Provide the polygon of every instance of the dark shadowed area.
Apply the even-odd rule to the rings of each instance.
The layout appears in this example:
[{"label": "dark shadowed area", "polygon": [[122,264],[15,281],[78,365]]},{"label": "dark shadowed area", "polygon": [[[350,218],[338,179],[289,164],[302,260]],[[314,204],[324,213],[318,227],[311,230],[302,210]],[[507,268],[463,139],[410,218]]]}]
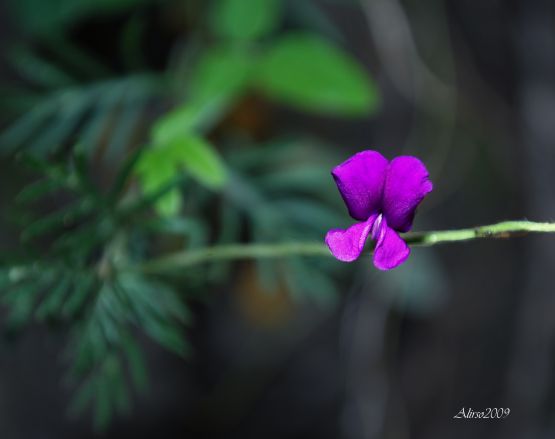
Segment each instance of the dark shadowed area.
[{"label": "dark shadowed area", "polygon": [[[388,158],[414,154],[426,164],[435,188],[418,209],[413,231],[456,229],[514,219],[555,221],[555,4],[547,0],[474,1],[354,0],[5,0],[0,3],[0,165],[0,439],[131,438],[282,439],[467,438],[539,439],[555,437],[555,293],[551,276],[555,261],[555,235],[543,234],[414,248],[406,264],[388,272],[375,269],[368,248],[358,261],[346,265],[327,255],[287,254],[275,257],[239,254],[253,244],[272,250],[288,243],[322,243],[327,230],[352,224],[329,170],[360,150],[375,149]],[[461,414],[488,410],[504,419],[465,419]]]}]

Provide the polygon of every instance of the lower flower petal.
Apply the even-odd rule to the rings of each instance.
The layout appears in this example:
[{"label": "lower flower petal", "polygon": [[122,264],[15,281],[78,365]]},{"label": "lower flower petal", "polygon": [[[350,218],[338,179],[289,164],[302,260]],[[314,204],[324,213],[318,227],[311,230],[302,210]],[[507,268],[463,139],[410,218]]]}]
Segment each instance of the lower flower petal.
[{"label": "lower flower petal", "polygon": [[407,259],[410,254],[410,249],[403,239],[399,236],[397,232],[388,226],[386,222],[382,221],[380,228],[376,234],[375,239],[377,240],[374,252],[373,262],[376,267],[381,270],[390,270],[400,265]]},{"label": "lower flower petal", "polygon": [[348,262],[356,260],[360,255],[364,247],[367,238],[371,231],[377,215],[373,215],[366,221],[355,224],[346,229],[333,229],[329,231],[326,236],[325,241],[334,257],[341,261]]}]

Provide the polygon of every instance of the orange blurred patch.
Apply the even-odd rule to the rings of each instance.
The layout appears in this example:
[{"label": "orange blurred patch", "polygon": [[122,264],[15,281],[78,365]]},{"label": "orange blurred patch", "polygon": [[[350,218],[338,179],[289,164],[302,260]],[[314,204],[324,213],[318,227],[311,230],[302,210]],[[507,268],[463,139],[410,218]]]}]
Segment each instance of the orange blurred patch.
[{"label": "orange blurred patch", "polygon": [[248,133],[250,137],[256,140],[263,140],[267,138],[271,128],[271,120],[272,118],[270,106],[263,100],[256,96],[248,95],[238,103],[217,128],[216,133],[232,131],[238,131]]},{"label": "orange blurred patch", "polygon": [[267,328],[269,329],[281,326],[287,322],[291,317],[294,311],[294,305],[282,281],[279,282],[274,291],[268,291],[261,285],[254,262],[243,265],[236,287],[236,299],[237,305],[247,321],[256,326]]}]

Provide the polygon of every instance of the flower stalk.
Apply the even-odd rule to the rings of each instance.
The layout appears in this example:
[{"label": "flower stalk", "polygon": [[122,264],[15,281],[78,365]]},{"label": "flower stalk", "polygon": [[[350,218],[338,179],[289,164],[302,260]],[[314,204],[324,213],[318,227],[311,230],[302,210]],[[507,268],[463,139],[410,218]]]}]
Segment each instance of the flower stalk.
[{"label": "flower stalk", "polygon": [[[292,256],[312,256],[326,257],[331,256],[330,249],[322,242],[286,242],[285,243],[259,244],[236,244],[207,247],[179,252],[164,256],[145,262],[139,266],[141,271],[152,274],[161,274],[191,267],[199,264],[221,260],[253,259],[266,258],[278,258]],[[530,233],[555,233],[555,223],[524,221],[507,221],[494,224],[462,229],[452,230],[420,232],[410,232],[402,235],[405,242],[411,246],[429,246],[446,243],[492,238],[503,239],[524,235]]]}]

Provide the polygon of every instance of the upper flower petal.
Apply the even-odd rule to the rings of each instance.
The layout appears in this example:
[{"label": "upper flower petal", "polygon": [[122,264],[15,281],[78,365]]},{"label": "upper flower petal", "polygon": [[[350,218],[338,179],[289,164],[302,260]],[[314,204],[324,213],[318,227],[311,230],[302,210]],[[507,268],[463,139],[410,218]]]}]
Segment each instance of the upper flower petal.
[{"label": "upper flower petal", "polygon": [[401,156],[392,160],[389,164],[385,184],[383,198],[383,211],[389,226],[398,231],[405,232],[411,229],[416,207],[428,193],[432,191],[433,187],[432,183],[429,179],[429,175],[427,170],[423,163],[417,158],[409,156]]},{"label": "upper flower petal", "polygon": [[372,229],[375,220],[377,215],[373,215],[366,221],[354,224],[345,230],[341,229],[331,229],[326,235],[325,241],[334,257],[345,262],[350,262],[356,260],[360,255],[364,247],[367,238]]},{"label": "upper flower petal", "polygon": [[368,150],[356,154],[343,163],[339,165],[332,170],[332,175],[345,202],[351,216],[356,219],[363,221],[369,218],[370,215],[378,212],[381,208],[382,198],[388,165],[388,161],[379,152]]},{"label": "upper flower petal", "polygon": [[379,270],[389,270],[394,268],[401,264],[407,259],[410,254],[410,249],[403,239],[399,236],[397,232],[388,226],[385,218],[383,218],[380,225],[378,226],[372,236],[376,241],[373,258],[374,264]]}]

